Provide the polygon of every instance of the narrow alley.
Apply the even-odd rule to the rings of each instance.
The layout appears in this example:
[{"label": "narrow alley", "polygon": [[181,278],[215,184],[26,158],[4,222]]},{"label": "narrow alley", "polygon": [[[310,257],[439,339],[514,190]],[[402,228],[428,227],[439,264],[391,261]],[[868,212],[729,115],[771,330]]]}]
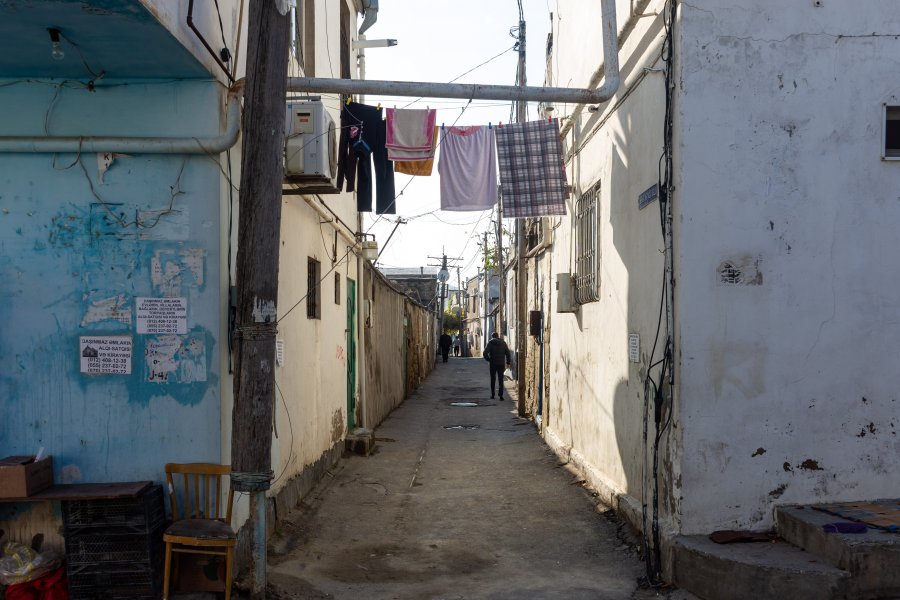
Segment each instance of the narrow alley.
[{"label": "narrow alley", "polygon": [[617,522],[598,511],[594,499],[535,434],[532,422],[517,417],[515,401],[490,400],[487,367],[481,359],[451,358],[447,364],[440,363],[426,382],[375,431],[377,446],[371,457],[347,456],[287,518],[269,546],[269,580],[280,598],[559,598],[622,599],[655,597],[653,592],[636,590],[644,569],[634,549],[619,539]]}]

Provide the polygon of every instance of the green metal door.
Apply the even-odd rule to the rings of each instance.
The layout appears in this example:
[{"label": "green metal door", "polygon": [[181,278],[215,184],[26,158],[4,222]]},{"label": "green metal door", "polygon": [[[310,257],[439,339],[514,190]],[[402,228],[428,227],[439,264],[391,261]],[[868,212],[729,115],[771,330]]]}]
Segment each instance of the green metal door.
[{"label": "green metal door", "polygon": [[347,278],[347,359],[347,422],[348,432],[352,432],[356,425],[355,415],[356,405],[356,360],[357,356],[356,349],[356,281]]}]

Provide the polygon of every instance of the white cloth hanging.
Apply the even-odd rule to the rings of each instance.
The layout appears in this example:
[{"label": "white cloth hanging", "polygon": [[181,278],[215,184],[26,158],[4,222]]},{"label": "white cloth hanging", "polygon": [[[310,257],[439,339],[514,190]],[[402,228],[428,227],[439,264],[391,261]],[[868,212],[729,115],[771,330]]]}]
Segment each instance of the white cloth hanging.
[{"label": "white cloth hanging", "polygon": [[441,209],[448,211],[482,211],[490,208],[497,202],[497,168],[495,134],[492,128],[485,126],[442,128],[438,169],[440,177]]}]

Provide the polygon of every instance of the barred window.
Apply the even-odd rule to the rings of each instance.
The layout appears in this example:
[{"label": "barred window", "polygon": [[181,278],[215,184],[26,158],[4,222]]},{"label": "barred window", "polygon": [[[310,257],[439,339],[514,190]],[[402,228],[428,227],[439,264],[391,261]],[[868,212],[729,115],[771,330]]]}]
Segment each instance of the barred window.
[{"label": "barred window", "polygon": [[339,273],[335,273],[334,286],[334,298],[335,304],[340,305],[341,303],[341,277]]},{"label": "barred window", "polygon": [[580,305],[599,300],[599,208],[600,182],[581,195],[576,202],[575,215],[575,234],[576,238],[575,259],[575,299]]},{"label": "barred window", "polygon": [[307,317],[311,319],[321,319],[321,299],[320,276],[320,262],[312,258],[308,258],[307,285],[308,290],[306,299],[307,305]]}]

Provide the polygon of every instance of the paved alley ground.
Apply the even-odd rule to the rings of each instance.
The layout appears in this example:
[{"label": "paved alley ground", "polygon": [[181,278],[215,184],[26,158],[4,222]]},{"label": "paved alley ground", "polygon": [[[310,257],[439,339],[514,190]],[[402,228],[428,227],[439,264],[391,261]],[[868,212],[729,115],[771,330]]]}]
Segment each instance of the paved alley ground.
[{"label": "paved alley ground", "polygon": [[[644,568],[635,551],[617,537],[617,522],[603,515],[572,473],[561,467],[529,421],[517,417],[515,401],[489,400],[488,365],[481,359],[454,359],[440,364],[424,384],[376,430],[377,450],[371,457],[347,456],[289,517],[270,545],[269,581],[281,598],[390,599],[624,599],[656,597],[651,590],[636,590]],[[477,406],[458,406],[453,403],[473,403]]]}]

